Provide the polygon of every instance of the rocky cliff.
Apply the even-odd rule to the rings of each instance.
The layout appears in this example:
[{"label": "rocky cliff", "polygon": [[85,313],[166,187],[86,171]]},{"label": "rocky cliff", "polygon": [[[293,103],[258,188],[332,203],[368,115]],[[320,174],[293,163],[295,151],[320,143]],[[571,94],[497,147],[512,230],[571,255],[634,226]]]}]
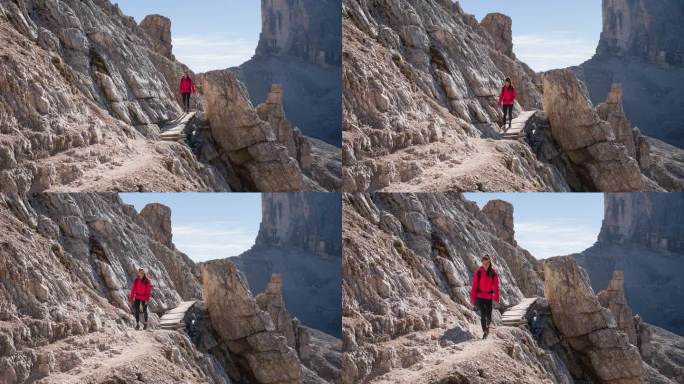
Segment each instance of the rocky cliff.
[{"label": "rocky cliff", "polygon": [[596,55],[604,56],[637,57],[652,63],[679,66],[684,65],[684,29],[680,21],[684,14],[684,10],[678,1],[662,1],[656,2],[644,0],[633,1],[617,0],[603,0],[603,29]]},{"label": "rocky cliff", "polygon": [[[463,11],[457,2],[434,0],[421,2],[344,0],[343,4],[344,62],[343,105],[344,111],[343,140],[343,189],[348,192],[371,191],[567,191],[681,190],[683,186],[679,169],[682,164],[682,152],[669,148],[642,152],[659,160],[640,164],[638,153],[624,152],[624,140],[649,144],[649,139],[632,133],[632,127],[624,120],[602,116],[589,100],[583,85],[568,70],[536,74],[512,53],[512,19],[502,14],[490,14],[480,22]],[[510,77],[518,92],[518,100],[514,107],[516,116],[525,111],[535,111],[518,138],[509,136],[501,127],[501,112],[497,105],[499,92],[506,77]],[[655,163],[660,164],[657,171],[649,169]],[[564,111],[585,111],[568,115]],[[627,129],[632,136],[623,136]]]},{"label": "rocky cliff", "polygon": [[[597,241],[592,247],[574,256],[589,274],[594,289],[607,286],[614,270],[624,270],[624,281],[626,298],[636,313],[640,314],[643,320],[679,334],[684,334],[684,325],[681,320],[680,308],[677,303],[682,300],[682,280],[678,277],[684,266],[682,242],[682,226],[678,214],[682,209],[684,202],[682,194],[647,193],[649,194],[607,194],[605,198],[605,212],[602,228]],[[663,290],[669,294],[663,295]]]},{"label": "rocky cliff", "polygon": [[323,193],[289,193],[287,194],[262,194],[262,220],[255,244],[252,249],[235,258],[231,259],[245,275],[251,288],[258,292],[262,291],[267,287],[272,274],[276,273],[282,276],[283,294],[287,309],[305,325],[320,330],[339,338],[341,331],[341,315],[340,311],[341,293],[341,203],[339,194]]},{"label": "rocky cliff", "polygon": [[[255,313],[271,333],[259,333],[246,342],[227,333],[225,329],[249,330],[251,322],[247,317],[223,317],[223,309],[215,307],[216,301],[257,306],[257,302],[236,267],[226,262],[211,273],[227,277],[237,284],[230,290],[212,285],[212,279],[200,280],[197,265],[167,242],[172,238],[165,227],[157,224],[170,222],[169,209],[158,205],[148,206],[139,214],[115,195],[101,194],[38,194],[23,198],[16,195],[0,194],[0,244],[3,256],[0,260],[0,368],[3,372],[0,383],[138,382],[142,380],[157,383],[176,381],[192,383],[220,383],[243,382],[244,378],[258,378],[259,382],[272,382],[267,375],[288,375],[298,373],[302,383],[336,382],[339,376],[339,350],[334,339],[305,327],[289,316],[278,285],[271,285],[258,303],[265,308]],[[149,330],[133,332],[134,322],[128,302],[128,292],[139,267],[145,268],[154,286],[149,306]],[[179,331],[158,330],[160,316],[184,300],[198,300],[192,314],[196,326]],[[273,353],[269,346],[277,345],[289,335],[296,335],[290,345],[282,344],[282,357]],[[289,319],[289,329],[286,323],[277,319]],[[263,371],[264,366],[278,371]],[[271,309],[278,307],[278,317]]]},{"label": "rocky cliff", "polygon": [[[675,383],[681,376],[681,338],[633,317],[625,298],[620,274],[596,297],[586,272],[570,256],[539,261],[515,244],[511,205],[502,201],[492,201],[482,209],[457,194],[393,194],[377,193],[369,195],[343,195],[343,218],[343,383],[468,383],[475,382],[508,383],[513,376],[518,383],[563,383],[586,382],[626,383],[634,382]],[[468,301],[472,276],[482,254],[490,254],[501,281],[501,303],[494,308],[494,328],[487,339],[481,341],[478,316]],[[521,297],[539,297],[529,310],[526,327],[502,326],[499,313],[519,302]],[[655,347],[654,333],[661,335],[662,348]],[[652,348],[658,349],[657,356],[652,354]]]},{"label": "rocky cliff", "polygon": [[56,190],[223,190],[227,188],[212,170],[198,163],[187,148],[176,144],[158,142],[159,125],[177,117],[181,112],[174,95],[175,77],[182,65],[159,53],[145,30],[107,1],[22,1],[0,1],[0,35],[2,39],[2,75],[0,83],[4,91],[0,98],[0,153],[3,191],[16,192]]},{"label": "rocky cliff", "polygon": [[653,1],[603,0],[603,30],[595,56],[575,69],[578,74],[587,84],[593,101],[597,103],[604,99],[610,88],[612,83],[621,83],[625,90],[625,109],[629,118],[646,134],[681,148],[684,147],[684,136],[681,131],[683,115],[679,112],[684,110],[684,90],[672,84],[680,84],[684,79],[684,29],[680,21],[684,14],[681,2],[677,0]]},{"label": "rocky cliff", "polygon": [[262,29],[260,39],[253,58],[233,70],[247,87],[251,100],[255,104],[265,99],[272,83],[282,84],[284,91],[284,108],[291,120],[307,135],[324,141],[336,147],[340,146],[341,107],[340,102],[341,33],[340,0],[261,0]]},{"label": "rocky cliff", "polygon": [[[543,295],[543,283],[535,260],[528,252],[511,242],[509,236],[498,230],[512,221],[512,208],[504,202],[492,203],[503,207],[499,216],[491,206],[485,212],[458,194],[380,194],[343,196],[343,338],[345,347],[343,382],[438,382],[466,378],[473,374],[465,356],[486,360],[487,374],[492,381],[503,380],[496,372],[519,372],[526,382],[549,380],[557,373],[549,355],[542,371],[528,375],[529,354],[537,353],[524,334],[513,329],[497,330],[497,339],[485,347],[479,348],[473,340],[480,337],[479,320],[469,305],[471,279],[483,254],[489,254],[499,274],[501,283],[501,307],[507,307],[517,303],[524,297]],[[494,352],[502,347],[498,343],[523,347],[516,355]],[[494,310],[494,318],[499,319],[499,309]]]},{"label": "rocky cliff", "polygon": [[[208,160],[183,143],[161,140],[159,132],[183,118],[176,90],[180,75],[189,68],[175,60],[172,51],[170,20],[158,15],[147,16],[139,25],[108,0],[66,1],[0,1],[0,37],[3,41],[0,84],[5,91],[0,97],[0,172],[3,191],[20,193],[44,191],[213,191],[271,189],[321,190],[334,189],[339,182],[339,156],[334,148],[299,135],[309,150],[300,155],[274,150],[270,159],[259,158],[251,164],[253,169],[246,171],[241,168],[251,157],[236,160],[232,149],[215,144]],[[227,127],[211,113],[208,120],[200,114],[183,133],[192,133],[196,125]],[[211,89],[230,86],[213,76],[205,87],[210,93],[196,97],[193,103],[201,111],[204,97],[212,98]],[[257,115],[253,107],[240,104],[239,97],[224,101],[238,103],[230,110],[249,116]],[[190,138],[204,142],[216,143],[210,129],[207,134]],[[308,157],[307,170],[292,166]],[[317,180],[303,185],[304,173]],[[217,156],[224,156],[226,164],[210,161]],[[283,115],[281,121],[271,123],[290,127]],[[268,131],[284,131],[265,122]],[[268,170],[281,169],[276,176]],[[278,141],[282,137],[274,137],[269,141]],[[220,90],[233,96],[230,90]],[[249,135],[241,131],[235,135]]]}]

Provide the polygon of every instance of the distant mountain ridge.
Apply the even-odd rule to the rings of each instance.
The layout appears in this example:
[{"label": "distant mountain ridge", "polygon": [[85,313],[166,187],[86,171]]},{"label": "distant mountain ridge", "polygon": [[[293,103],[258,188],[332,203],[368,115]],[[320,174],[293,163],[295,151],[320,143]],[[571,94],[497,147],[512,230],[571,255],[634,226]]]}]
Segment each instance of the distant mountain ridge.
[{"label": "distant mountain ridge", "polygon": [[285,111],[289,119],[307,135],[324,141],[337,147],[341,146],[341,51],[342,47],[341,26],[341,0],[262,0],[262,30],[255,54],[250,60],[237,67],[231,69],[247,87],[252,103],[256,105],[262,102],[268,94],[272,83],[282,84],[283,90]]},{"label": "distant mountain ridge", "polygon": [[624,106],[628,118],[646,134],[680,148],[684,148],[684,58],[684,2],[677,0],[650,1],[646,0],[603,0],[603,31],[594,57],[573,69],[588,86],[592,102],[596,104],[604,100],[610,89],[612,83],[621,83],[624,89]]}]

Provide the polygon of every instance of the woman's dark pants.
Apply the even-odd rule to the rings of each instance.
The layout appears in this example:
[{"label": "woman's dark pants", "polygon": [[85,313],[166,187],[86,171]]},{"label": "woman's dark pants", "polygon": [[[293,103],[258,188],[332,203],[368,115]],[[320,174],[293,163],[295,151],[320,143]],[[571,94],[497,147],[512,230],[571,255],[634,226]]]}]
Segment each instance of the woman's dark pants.
[{"label": "woman's dark pants", "polygon": [[492,310],[493,300],[491,299],[476,298],[476,302],[475,303],[480,313],[481,319],[481,324],[483,332],[488,329],[491,323],[492,319]]},{"label": "woman's dark pants", "polygon": [[134,312],[136,320],[136,324],[139,324],[139,321],[140,307],[142,304],[142,311],[144,315],[144,323],[146,324],[148,320],[147,304],[148,303],[144,301],[139,299],[135,299],[134,304]]},{"label": "woman's dark pants", "polygon": [[184,108],[186,112],[190,109],[190,103],[191,93],[184,93],[182,94],[183,104]]},{"label": "woman's dark pants", "polygon": [[513,105],[503,105],[504,122],[504,126],[506,123],[508,118],[508,122],[511,123],[512,123],[513,116],[512,118],[513,109]]}]

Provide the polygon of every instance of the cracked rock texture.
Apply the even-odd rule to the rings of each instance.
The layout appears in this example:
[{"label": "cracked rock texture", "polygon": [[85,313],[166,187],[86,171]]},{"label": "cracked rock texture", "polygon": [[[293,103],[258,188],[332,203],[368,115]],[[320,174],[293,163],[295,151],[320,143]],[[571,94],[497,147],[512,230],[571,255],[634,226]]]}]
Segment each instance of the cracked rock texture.
[{"label": "cracked rock texture", "polygon": [[177,144],[154,142],[159,135],[159,125],[179,115],[180,109],[175,99],[175,80],[168,77],[182,70],[182,65],[158,53],[145,30],[107,1],[45,1],[23,0],[18,2],[0,1],[0,34],[2,41],[2,74],[0,84],[5,91],[0,99],[0,153],[0,175],[3,191],[23,193],[29,191],[68,190],[223,190],[227,188],[213,170],[199,163],[186,148]]},{"label": "cracked rock texture", "polygon": [[[216,265],[231,265],[226,272],[219,268],[218,274],[228,273],[236,286],[228,292],[210,285],[203,287],[199,273],[205,266],[197,266],[170,242],[170,209],[157,204],[146,206],[139,214],[113,194],[52,194],[25,195],[0,194],[0,246],[3,256],[0,260],[0,353],[1,384],[34,383],[114,382],[132,384],[142,380],[153,383],[183,382],[227,384],[257,377],[264,380],[247,382],[273,382],[272,377],[283,378],[287,382],[301,371],[301,384],[339,382],[341,354],[340,341],[291,318],[284,304],[280,280],[276,277],[258,301],[266,309],[254,312],[258,319],[252,322],[267,328],[278,326],[272,333],[255,335],[247,341],[254,349],[248,353],[243,349],[234,350],[229,347],[244,346],[243,340],[223,339],[225,329],[249,330],[243,318],[229,318],[230,323],[211,323],[214,316],[222,319],[213,306],[216,300],[258,306],[240,272],[227,261],[216,261]],[[134,322],[128,300],[129,289],[139,267],[144,267],[152,281],[153,290],[149,306],[149,330],[133,331]],[[199,321],[193,330],[166,331],[158,329],[160,316],[184,300],[197,300],[191,316]],[[274,373],[263,367],[278,367],[280,340],[291,343],[283,349],[294,370]],[[242,308],[238,305],[225,310],[230,312]]]},{"label": "cracked rock texture", "polygon": [[562,190],[567,187],[556,176],[552,167],[538,161],[527,147],[516,141],[493,141],[499,134],[500,114],[497,99],[504,77],[511,77],[518,90],[519,100],[515,107],[516,113],[528,109],[541,108],[542,96],[538,77],[530,68],[510,55],[510,18],[493,15],[479,23],[453,2],[438,0],[420,2],[343,0],[343,64],[343,140],[344,188],[347,192],[374,190],[394,191],[495,190]]},{"label": "cracked rock texture", "polygon": [[340,0],[261,0],[262,31],[255,54],[250,60],[237,67],[232,69],[247,88],[252,102],[256,104],[264,100],[269,93],[272,83],[282,84],[284,91],[284,109],[292,123],[300,128],[305,135],[321,140],[336,148],[336,157],[340,159],[341,123],[340,87],[341,49]]},{"label": "cracked rock texture", "polygon": [[234,265],[227,261],[213,261],[201,264],[203,288],[210,317],[215,329],[231,352],[240,358],[236,362],[247,374],[247,379],[255,383],[298,383],[303,372],[295,350],[288,346],[286,337],[277,332],[269,312],[261,310],[252,296],[247,283]]},{"label": "cracked rock texture", "polygon": [[339,176],[333,173],[340,169],[333,166],[331,171],[329,163],[321,164],[316,157],[314,166],[314,146],[318,152],[334,152],[327,145],[303,136],[297,128],[291,126],[284,115],[282,104],[282,87],[274,85],[266,101],[254,109],[242,84],[230,70],[218,70],[205,73],[201,77],[203,92],[203,102],[209,127],[210,138],[203,141],[202,158],[215,164],[227,173],[229,183],[239,190],[276,192],[308,190],[321,191],[328,189],[333,190],[339,188]]},{"label": "cracked rock texture", "polygon": [[[684,152],[641,134],[632,127],[622,111],[622,97],[616,89],[598,112],[589,100],[586,90],[571,71],[559,70],[537,75],[512,53],[512,19],[500,14],[489,14],[480,22],[462,10],[458,2],[432,0],[419,2],[343,0],[343,64],[343,189],[347,192],[380,191],[386,192],[459,191],[676,191],[684,189],[682,170]],[[496,104],[505,77],[510,77],[519,94],[513,113],[536,110],[535,118],[549,129],[535,129],[533,121],[527,125],[522,140],[502,136],[500,108]],[[542,144],[534,144],[532,137],[538,134]],[[565,113],[569,111],[580,110],[579,116]]]},{"label": "cracked rock texture", "polygon": [[[339,150],[318,140],[305,138],[296,130],[292,136],[298,143],[295,162],[284,151],[264,145],[253,147],[250,153],[242,153],[235,165],[212,161],[218,156],[233,157],[233,147],[226,150],[220,145],[212,146],[213,152],[196,154],[184,143],[160,140],[160,133],[169,123],[182,117],[177,90],[180,75],[190,69],[175,60],[172,50],[170,19],[158,15],[149,15],[139,25],[108,0],[11,1],[3,0],[0,4],[1,73],[0,85],[5,92],[0,96],[0,176],[2,191],[16,193],[48,191],[61,192],[84,191],[157,191],[300,190],[339,190],[341,169]],[[282,103],[269,97],[267,116],[281,116],[269,130],[284,132],[289,125],[282,112]],[[202,88],[192,103],[201,111],[203,104]],[[308,176],[319,181],[304,180],[295,166],[298,161]],[[238,132],[246,137],[231,137],[239,141],[250,141],[251,132]],[[258,100],[263,102],[276,79],[270,77],[267,91]],[[222,81],[213,87],[227,86]],[[204,137],[211,147],[211,138]],[[195,120],[202,121],[202,114]]]},{"label": "cracked rock texture", "polygon": [[684,28],[679,21],[684,15],[680,0],[651,1],[645,0],[603,0],[603,30],[596,54],[593,58],[573,69],[587,85],[593,102],[598,103],[605,98],[613,83],[621,83],[624,88],[626,113],[630,120],[645,134],[680,148],[684,147],[684,135],[682,129],[684,102],[684,92],[681,87],[673,86],[684,81]]},{"label": "cracked rock texture", "polygon": [[573,349],[580,354],[580,361],[589,368],[598,380],[603,383],[642,383],[642,363],[638,348],[630,343],[627,334],[619,330],[611,310],[604,308],[594,294],[587,274],[570,256],[544,260],[545,296],[549,303],[554,323]]},{"label": "cracked rock texture", "polygon": [[[626,274],[616,273],[613,281],[602,286],[606,290],[595,296],[586,271],[569,256],[538,261],[514,243],[512,223],[512,205],[494,199],[482,209],[457,193],[407,194],[344,194],[343,199],[343,383],[466,383],[475,382],[508,383],[513,376],[518,383],[633,382],[674,383],[681,378],[681,337],[645,322],[629,307],[623,288],[630,284]],[[468,302],[472,277],[481,256],[486,253],[491,256],[501,280],[501,304],[495,306],[493,317],[494,328],[487,339],[482,340],[478,316]],[[500,312],[527,297],[539,297],[529,310],[526,327],[510,327],[500,324]]]},{"label": "cracked rock texture", "polygon": [[[679,215],[684,205],[684,197],[678,193],[637,193],[633,194],[607,194],[604,199],[605,211],[603,223],[597,242],[591,247],[581,253],[573,255],[588,272],[595,292],[609,285],[614,270],[624,270],[625,296],[632,310],[646,322],[679,334],[684,334],[684,325],[681,320],[680,308],[678,304],[682,299],[682,280],[677,278],[684,267],[684,250],[681,238],[683,229]],[[668,292],[665,296],[661,292]]]},{"label": "cracked rock texture", "polygon": [[[499,223],[508,220],[505,216],[495,218],[458,194],[452,193],[418,194],[375,194],[343,195],[343,338],[345,351],[342,382],[437,382],[471,374],[465,361],[448,356],[457,352],[450,347],[461,343],[465,349],[479,332],[479,318],[469,305],[471,279],[482,255],[489,254],[500,276],[502,307],[514,305],[523,298],[543,294],[543,280],[536,268],[536,260],[525,250],[501,238],[496,230]],[[501,358],[490,367],[492,371],[506,371],[515,366],[523,371],[530,362],[524,355],[532,352],[527,350],[512,361]],[[543,371],[530,376],[524,375],[526,382],[550,380],[561,368],[553,368],[550,355]],[[518,344],[523,334],[503,330],[499,342]],[[428,367],[440,360],[445,359],[444,372],[433,372]],[[492,345],[490,352],[481,350],[471,352],[480,359],[501,347]],[[495,324],[499,318],[499,310],[494,310]],[[512,212],[510,205],[502,211]]]},{"label": "cracked rock texture", "polygon": [[[178,304],[182,299],[201,298],[201,287],[189,272],[193,263],[181,257],[179,252],[158,242],[143,220],[131,206],[124,205],[115,195],[75,194],[41,194],[26,198],[13,195],[0,194],[0,246],[3,255],[0,259],[0,311],[2,315],[0,365],[2,383],[27,383],[108,382],[134,383],[141,377],[153,383],[161,383],[171,377],[190,383],[231,383],[212,356],[199,352],[186,336],[179,333],[155,330],[160,314]],[[128,291],[139,266],[144,267],[153,281],[154,289],[149,308],[152,331],[142,334],[132,332],[133,319],[128,302]],[[135,356],[136,363],[132,364],[120,356]]]},{"label": "cracked rock texture", "polygon": [[282,276],[283,284],[283,296],[289,312],[305,325],[322,331],[337,338],[341,336],[341,216],[341,203],[339,194],[331,193],[299,193],[281,194],[269,193],[262,195],[262,221],[254,246],[239,256],[231,259],[245,275],[251,288],[257,292],[266,290],[272,275],[276,273]]}]

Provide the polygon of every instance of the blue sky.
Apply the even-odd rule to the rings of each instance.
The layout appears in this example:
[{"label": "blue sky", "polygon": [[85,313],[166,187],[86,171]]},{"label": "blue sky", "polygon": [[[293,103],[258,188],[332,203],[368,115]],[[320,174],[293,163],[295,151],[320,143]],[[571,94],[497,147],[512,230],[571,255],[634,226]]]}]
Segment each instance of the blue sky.
[{"label": "blue sky", "polygon": [[602,28],[602,2],[598,0],[575,0],[571,1],[551,0],[459,0],[465,12],[475,15],[479,21],[488,13],[497,12],[510,16],[513,21],[514,52],[519,59],[529,65],[536,71],[542,71],[581,64],[592,56],[596,50]]},{"label": "blue sky", "polygon": [[514,220],[515,238],[520,246],[526,249],[538,259],[580,252],[594,244],[600,231],[604,213],[604,196],[600,193],[465,193],[466,198],[477,203],[481,208],[490,200],[501,199],[514,205]]},{"label": "blue sky", "polygon": [[146,204],[156,202],[170,207],[172,211],[172,224],[173,242],[179,250],[185,253],[194,261],[203,261],[236,256],[249,249],[254,244],[261,220],[261,194],[257,193],[120,193],[121,198],[124,202],[135,206],[136,210],[140,212]]},{"label": "blue sky", "polygon": [[178,60],[187,65],[195,72],[203,72],[214,69],[222,69],[239,65],[251,58],[256,48],[261,30],[261,14],[260,1],[256,0],[145,0],[112,0],[113,3],[117,3],[124,13],[135,18],[138,23],[148,14],[160,14],[171,19],[172,25],[173,52]]}]

